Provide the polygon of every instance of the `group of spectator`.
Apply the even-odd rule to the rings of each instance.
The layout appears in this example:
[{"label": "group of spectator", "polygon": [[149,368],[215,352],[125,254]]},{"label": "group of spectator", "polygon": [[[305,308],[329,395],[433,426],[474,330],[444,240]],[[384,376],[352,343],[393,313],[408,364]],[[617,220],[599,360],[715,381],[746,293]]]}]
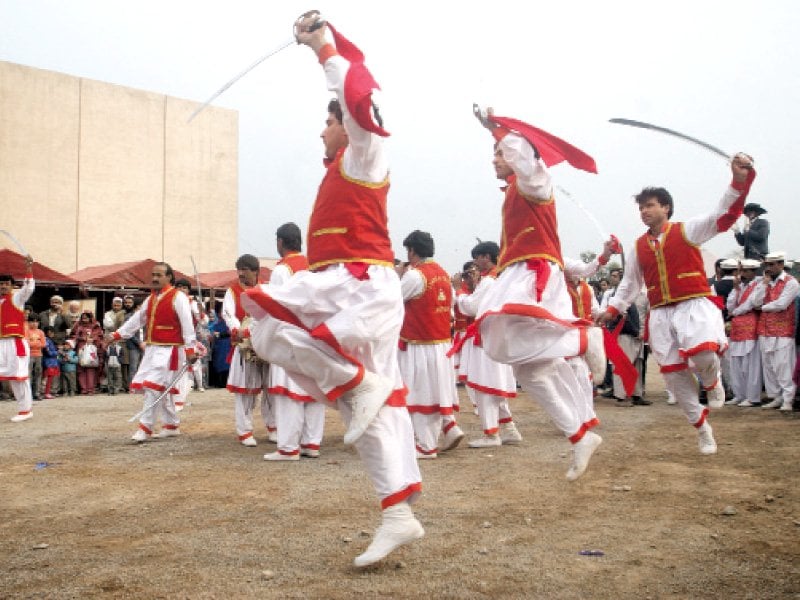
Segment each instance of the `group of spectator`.
[{"label": "group of spectator", "polygon": [[[141,331],[128,340],[106,343],[105,333],[112,333],[121,327],[139,307],[141,300],[129,295],[113,298],[111,308],[98,320],[92,311],[84,309],[80,301],[73,300],[66,303],[61,295],[52,295],[49,301],[49,308],[38,312],[30,305],[25,305],[26,335],[30,349],[30,383],[33,400],[53,399],[58,396],[91,395],[103,392],[112,395],[129,392],[131,382],[138,368],[144,345]],[[225,387],[229,366],[226,360],[230,351],[230,333],[224,321],[212,309],[197,325],[197,337],[210,352],[200,363],[203,373],[202,379],[198,378],[196,386],[200,390],[204,386]],[[12,398],[5,387],[0,392],[1,399]]]}]

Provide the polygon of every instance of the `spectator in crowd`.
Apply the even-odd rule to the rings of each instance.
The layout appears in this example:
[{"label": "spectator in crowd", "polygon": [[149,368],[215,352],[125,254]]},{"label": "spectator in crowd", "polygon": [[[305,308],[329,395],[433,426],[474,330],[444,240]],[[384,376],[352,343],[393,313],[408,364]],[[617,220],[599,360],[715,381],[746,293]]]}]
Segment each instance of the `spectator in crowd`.
[{"label": "spectator in crowd", "polygon": [[[97,386],[99,374],[103,368],[102,353],[104,332],[100,324],[95,318],[92,311],[86,310],[81,314],[80,320],[73,326],[70,339],[75,342],[75,350],[79,358],[79,363],[77,371],[77,376],[81,394],[94,394]],[[94,346],[94,355],[90,347]]]},{"label": "spectator in crowd", "polygon": [[71,331],[74,326],[80,319],[82,310],[80,301],[75,300],[68,302],[67,311],[62,314],[67,324],[66,337],[69,338],[71,334]]},{"label": "spectator in crowd", "polygon": [[760,405],[763,379],[760,351],[758,345],[758,330],[759,312],[753,309],[752,295],[759,282],[756,273],[760,265],[759,261],[752,259],[742,259],[740,269],[734,276],[734,286],[727,298],[727,310],[730,317],[729,330],[729,349],[725,354],[729,355],[732,396],[725,404],[747,407]]},{"label": "spectator in crowd", "polygon": [[44,330],[45,326],[50,326],[54,328],[54,334],[53,338],[56,345],[63,344],[67,336],[68,323],[64,315],[63,308],[64,299],[59,295],[53,295],[50,299],[49,304],[50,306],[48,310],[42,311],[39,315],[40,327]]},{"label": "spectator in crowd", "polygon": [[743,213],[747,219],[743,231],[738,225],[734,225],[732,229],[736,240],[739,245],[743,247],[744,257],[749,259],[762,260],[769,253],[768,244],[768,239],[770,231],[769,223],[766,219],[762,219],[761,215],[766,214],[767,210],[763,208],[758,203],[747,203],[743,209]]},{"label": "spectator in crowd", "polygon": [[76,375],[78,362],[78,358],[74,348],[74,341],[68,340],[59,347],[59,353],[58,357],[61,374],[61,385],[62,395],[71,397],[77,393],[77,384]]},{"label": "spectator in crowd", "polygon": [[124,343],[122,340],[111,342],[106,349],[105,358],[108,394],[113,396],[123,390],[122,368],[121,357],[124,351]]},{"label": "spectator in crowd", "polygon": [[[132,337],[124,341],[124,345],[125,351],[122,358],[122,367],[123,385],[125,390],[129,392],[131,383],[138,369],[138,368],[144,348],[140,329]],[[124,322],[131,318],[138,308],[138,305],[132,295],[124,295],[123,300]]]},{"label": "spectator in crowd", "polygon": [[54,340],[55,332],[54,326],[46,325],[43,330],[46,338],[46,343],[42,350],[42,359],[43,373],[45,380],[44,399],[53,399],[55,396],[53,392],[53,384],[60,381],[60,372],[58,356],[58,348]]},{"label": "spectator in crowd", "polygon": [[764,273],[761,281],[752,294],[753,306],[762,310],[758,325],[759,347],[761,352],[765,389],[770,402],[764,404],[764,408],[775,408],[784,411],[792,411],[796,387],[792,379],[797,358],[795,344],[796,328],[795,315],[795,300],[800,292],[800,285],[795,279],[784,272],[785,252],[775,252],[766,255],[763,262]]},{"label": "spectator in crowd", "polygon": [[228,360],[228,356],[231,351],[231,345],[230,332],[224,320],[215,315],[210,325],[210,330],[214,340],[213,345],[210,376],[209,378],[213,387],[226,387],[230,366]]},{"label": "spectator in crowd", "polygon": [[43,349],[46,344],[46,338],[44,333],[39,327],[39,316],[32,311],[27,318],[27,326],[26,335],[30,349],[29,378],[33,401],[41,400],[42,364]]}]

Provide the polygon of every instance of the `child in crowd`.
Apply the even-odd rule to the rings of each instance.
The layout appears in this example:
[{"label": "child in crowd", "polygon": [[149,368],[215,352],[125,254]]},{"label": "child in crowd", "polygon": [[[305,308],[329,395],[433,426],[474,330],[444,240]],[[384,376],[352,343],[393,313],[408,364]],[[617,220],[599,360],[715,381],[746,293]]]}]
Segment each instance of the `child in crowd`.
[{"label": "child in crowd", "polygon": [[46,345],[42,348],[43,360],[43,374],[45,378],[45,382],[44,399],[53,399],[54,395],[51,392],[53,381],[60,376],[60,371],[58,355],[58,349],[54,340],[55,328],[49,325],[43,328],[46,339]]},{"label": "child in crowd", "polygon": [[122,371],[121,363],[123,350],[120,341],[115,341],[107,346],[106,357],[107,381],[108,395],[115,395],[123,388]]},{"label": "child in crowd", "polygon": [[79,360],[77,354],[74,349],[74,342],[68,339],[60,348],[58,356],[61,370],[61,385],[62,395],[73,396],[77,391],[77,367]]},{"label": "child in crowd", "polygon": [[39,317],[35,312],[31,312],[27,318],[27,322],[26,335],[30,349],[29,378],[32,394],[32,398],[35,402],[41,399],[42,365],[43,348],[46,344],[46,340],[44,332],[39,327]]}]

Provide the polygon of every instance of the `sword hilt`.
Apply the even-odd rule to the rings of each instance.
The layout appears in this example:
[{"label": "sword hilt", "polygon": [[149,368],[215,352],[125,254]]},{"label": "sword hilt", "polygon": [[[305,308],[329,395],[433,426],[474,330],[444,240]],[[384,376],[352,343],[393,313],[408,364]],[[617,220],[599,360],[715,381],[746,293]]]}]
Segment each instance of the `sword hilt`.
[{"label": "sword hilt", "polygon": [[300,15],[295,22],[294,29],[295,38],[298,44],[300,43],[298,37],[300,23],[305,19],[314,17],[315,21],[309,26],[308,32],[312,32],[318,30],[326,24],[326,20],[321,17],[321,13],[317,10],[310,10]]}]

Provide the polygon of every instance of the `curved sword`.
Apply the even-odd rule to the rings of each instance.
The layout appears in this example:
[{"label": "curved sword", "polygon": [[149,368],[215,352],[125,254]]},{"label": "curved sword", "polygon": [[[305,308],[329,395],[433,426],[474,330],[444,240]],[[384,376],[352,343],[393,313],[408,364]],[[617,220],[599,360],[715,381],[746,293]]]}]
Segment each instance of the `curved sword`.
[{"label": "curved sword", "polygon": [[613,118],[608,121],[617,124],[625,125],[655,131],[676,137],[702,147],[721,157],[725,158],[728,162],[732,162],[733,156],[714,146],[698,139],[671,129],[640,121],[622,118]]},{"label": "curved sword", "polygon": [[[291,38],[277,46],[277,47],[258,59],[244,70],[227,82],[202,104],[196,108],[187,120],[187,124],[189,123],[218,97],[238,81],[263,62],[272,56],[297,43],[297,36],[293,35]],[[326,21],[320,17],[320,13],[316,9],[302,14],[296,21],[296,26],[304,18],[312,17],[316,16],[317,20],[310,26],[309,31],[313,31],[318,29],[325,25]]]},{"label": "curved sword", "polygon": [[29,254],[28,252],[18,239],[14,237],[11,233],[6,230],[0,230],[0,234],[5,235],[12,243],[16,245],[22,255],[27,257]]}]

